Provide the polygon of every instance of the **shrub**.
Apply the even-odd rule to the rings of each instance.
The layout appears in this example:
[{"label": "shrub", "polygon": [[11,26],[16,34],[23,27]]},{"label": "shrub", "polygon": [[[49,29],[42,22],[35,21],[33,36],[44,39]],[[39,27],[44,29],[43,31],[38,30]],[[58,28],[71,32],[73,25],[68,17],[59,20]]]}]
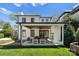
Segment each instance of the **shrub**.
[{"label": "shrub", "polygon": [[4,38],[4,34],[2,33],[0,33],[0,38]]},{"label": "shrub", "polygon": [[11,24],[7,22],[5,24],[4,22],[3,29],[11,29]]},{"label": "shrub", "polygon": [[17,40],[18,39],[16,35],[13,35],[11,36],[12,40]]},{"label": "shrub", "polygon": [[71,25],[67,25],[64,32],[64,45],[67,47],[69,47],[70,43],[74,41],[75,41],[75,34],[74,36],[75,31],[73,27]]},{"label": "shrub", "polygon": [[3,30],[1,30],[0,33],[3,33]]},{"label": "shrub", "polygon": [[12,34],[12,30],[10,29],[4,29],[3,32],[5,37],[11,37]]},{"label": "shrub", "polygon": [[76,32],[76,40],[79,44],[79,27]]}]

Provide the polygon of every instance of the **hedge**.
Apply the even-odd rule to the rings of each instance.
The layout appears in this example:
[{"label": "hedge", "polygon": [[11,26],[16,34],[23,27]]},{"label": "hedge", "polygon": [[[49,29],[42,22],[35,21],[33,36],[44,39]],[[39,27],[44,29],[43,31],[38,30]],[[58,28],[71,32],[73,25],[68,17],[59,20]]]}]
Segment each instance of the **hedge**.
[{"label": "hedge", "polygon": [[2,33],[0,33],[0,38],[4,38],[4,34]]}]

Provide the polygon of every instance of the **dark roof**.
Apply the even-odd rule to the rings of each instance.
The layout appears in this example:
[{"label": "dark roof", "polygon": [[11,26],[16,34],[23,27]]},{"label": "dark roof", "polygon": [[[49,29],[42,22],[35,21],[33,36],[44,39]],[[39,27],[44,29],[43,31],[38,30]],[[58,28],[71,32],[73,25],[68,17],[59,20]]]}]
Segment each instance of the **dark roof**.
[{"label": "dark roof", "polygon": [[73,10],[69,13],[72,14],[73,14],[77,12],[78,10],[79,12],[79,6],[75,7],[77,8],[71,9]]},{"label": "dark roof", "polygon": [[64,12],[61,14],[56,22],[58,22],[63,15],[67,13],[70,13],[70,11],[65,11],[67,12]]}]

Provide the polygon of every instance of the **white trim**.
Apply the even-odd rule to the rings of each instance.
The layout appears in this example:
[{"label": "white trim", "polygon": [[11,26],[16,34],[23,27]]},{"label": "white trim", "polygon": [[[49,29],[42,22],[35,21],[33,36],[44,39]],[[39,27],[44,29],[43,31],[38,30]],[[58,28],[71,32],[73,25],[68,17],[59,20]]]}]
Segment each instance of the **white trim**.
[{"label": "white trim", "polygon": [[62,44],[64,44],[64,26],[62,26]]}]

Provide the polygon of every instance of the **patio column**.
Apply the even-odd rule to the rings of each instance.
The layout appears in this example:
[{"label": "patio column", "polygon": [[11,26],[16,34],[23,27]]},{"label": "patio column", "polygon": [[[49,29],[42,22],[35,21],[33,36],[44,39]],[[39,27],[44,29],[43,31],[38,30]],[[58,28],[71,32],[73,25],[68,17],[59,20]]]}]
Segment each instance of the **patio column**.
[{"label": "patio column", "polygon": [[20,23],[19,25],[19,34],[18,32],[19,37],[18,37],[20,41],[20,46],[22,44],[21,39],[22,41],[22,27]]},{"label": "patio column", "polygon": [[20,40],[20,24],[18,24],[18,40]]},{"label": "patio column", "polygon": [[64,44],[64,25],[62,25],[62,44]]},{"label": "patio column", "polygon": [[35,28],[35,36],[39,36],[39,28]]}]

